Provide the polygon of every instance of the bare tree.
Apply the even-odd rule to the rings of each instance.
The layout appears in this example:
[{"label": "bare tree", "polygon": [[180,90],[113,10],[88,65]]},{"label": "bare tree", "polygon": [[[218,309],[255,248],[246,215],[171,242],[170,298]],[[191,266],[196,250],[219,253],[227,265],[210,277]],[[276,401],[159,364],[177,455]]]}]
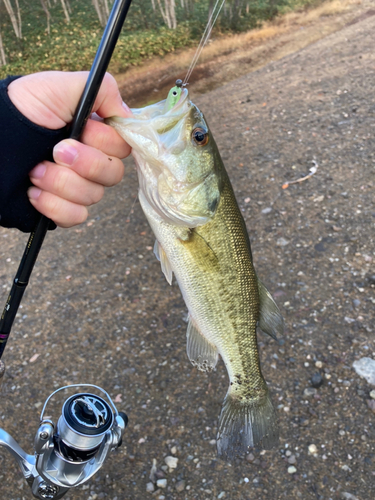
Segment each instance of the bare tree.
[{"label": "bare tree", "polygon": [[164,8],[162,7],[161,0],[157,0],[164,21],[170,29],[174,29],[177,27],[177,23],[175,11],[175,0],[164,0]]},{"label": "bare tree", "polygon": [[68,8],[67,6],[68,0],[61,0],[61,2],[65,17],[68,24],[70,23],[70,18]]},{"label": "bare tree", "polygon": [[6,65],[7,63],[6,57],[5,53],[2,39],[1,32],[0,33],[0,66],[2,65]]},{"label": "bare tree", "polygon": [[19,0],[15,0],[17,9],[17,16],[18,24],[19,28],[20,38],[22,38],[22,25],[21,14],[19,4]]},{"label": "bare tree", "polygon": [[18,0],[16,0],[17,16],[16,15],[13,7],[10,1],[11,0],[3,0],[7,11],[9,15],[12,24],[16,37],[21,39],[22,37],[22,29],[21,18]]},{"label": "bare tree", "polygon": [[100,24],[103,26],[106,24],[109,14],[109,9],[107,0],[92,0],[92,2],[97,13]]},{"label": "bare tree", "polygon": [[50,27],[51,15],[49,9],[51,6],[49,0],[47,0],[47,4],[45,1],[46,0],[40,0],[43,9],[46,14],[47,20],[47,33],[50,34]]},{"label": "bare tree", "polygon": [[104,2],[104,10],[106,15],[106,19],[108,20],[110,11],[109,7],[108,0],[103,0]]}]

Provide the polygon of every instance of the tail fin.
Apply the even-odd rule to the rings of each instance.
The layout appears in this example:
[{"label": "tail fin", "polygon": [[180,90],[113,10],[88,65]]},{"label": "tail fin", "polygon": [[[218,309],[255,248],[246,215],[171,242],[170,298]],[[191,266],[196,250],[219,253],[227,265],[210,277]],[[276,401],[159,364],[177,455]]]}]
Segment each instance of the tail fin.
[{"label": "tail fin", "polygon": [[228,391],[223,404],[219,420],[219,426],[217,440],[218,455],[228,460],[240,457],[247,453],[250,448],[257,447],[266,449],[270,449],[278,443],[279,435],[276,414],[271,401],[268,391],[262,399],[246,401],[233,398]]}]

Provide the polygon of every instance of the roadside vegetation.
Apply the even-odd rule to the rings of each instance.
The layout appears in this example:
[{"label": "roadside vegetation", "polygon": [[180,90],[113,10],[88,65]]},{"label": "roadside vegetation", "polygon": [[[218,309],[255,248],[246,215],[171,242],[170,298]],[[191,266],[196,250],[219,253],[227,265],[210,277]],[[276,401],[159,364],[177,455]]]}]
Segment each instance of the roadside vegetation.
[{"label": "roadside vegetation", "polygon": [[[112,4],[113,0],[0,0],[0,79],[9,74],[24,74],[45,70],[86,70],[90,68]],[[125,72],[129,67],[139,65],[146,59],[164,55],[177,49],[196,45],[206,25],[208,17],[214,5],[214,0],[134,0],[111,62],[110,69],[114,74]],[[296,10],[307,9],[322,4],[324,0],[227,0],[214,28],[213,37],[219,38],[253,30],[282,14]]]}]

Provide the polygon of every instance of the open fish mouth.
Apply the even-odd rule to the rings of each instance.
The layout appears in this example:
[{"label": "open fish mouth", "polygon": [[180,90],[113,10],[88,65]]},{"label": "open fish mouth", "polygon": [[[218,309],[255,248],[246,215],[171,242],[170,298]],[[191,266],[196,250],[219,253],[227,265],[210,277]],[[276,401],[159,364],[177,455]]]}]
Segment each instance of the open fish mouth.
[{"label": "open fish mouth", "polygon": [[141,153],[145,160],[154,160],[162,156],[167,153],[177,154],[183,150],[183,143],[186,133],[185,123],[191,107],[191,103],[188,97],[188,92],[185,88],[181,90],[181,96],[175,105],[168,110],[169,102],[166,100],[147,106],[143,108],[131,109],[132,115],[126,118],[118,117],[107,118],[105,122],[116,129],[132,148],[134,148]]}]

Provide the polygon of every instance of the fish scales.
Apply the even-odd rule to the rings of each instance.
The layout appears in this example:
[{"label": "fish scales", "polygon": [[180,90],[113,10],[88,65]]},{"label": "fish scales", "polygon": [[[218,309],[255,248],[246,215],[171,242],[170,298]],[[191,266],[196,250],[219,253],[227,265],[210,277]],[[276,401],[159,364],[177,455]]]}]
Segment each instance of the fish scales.
[{"label": "fish scales", "polygon": [[229,378],[229,387],[220,414],[217,441],[219,455],[229,459],[242,455],[255,446],[271,447],[278,442],[277,421],[266,383],[261,372],[256,331],[258,325],[273,337],[283,332],[283,322],[279,311],[270,294],[258,278],[253,266],[249,237],[230,182],[216,145],[202,114],[188,98],[186,89],[173,88],[166,101],[138,110],[132,110],[134,115],[126,119],[114,118],[107,120],[130,144],[138,167],[140,204],[156,237],[155,253],[161,263],[162,269],[170,284],[174,273],[189,311],[189,323],[187,333],[187,352],[191,362],[201,370],[207,371],[215,368],[219,353],[225,364]]}]

